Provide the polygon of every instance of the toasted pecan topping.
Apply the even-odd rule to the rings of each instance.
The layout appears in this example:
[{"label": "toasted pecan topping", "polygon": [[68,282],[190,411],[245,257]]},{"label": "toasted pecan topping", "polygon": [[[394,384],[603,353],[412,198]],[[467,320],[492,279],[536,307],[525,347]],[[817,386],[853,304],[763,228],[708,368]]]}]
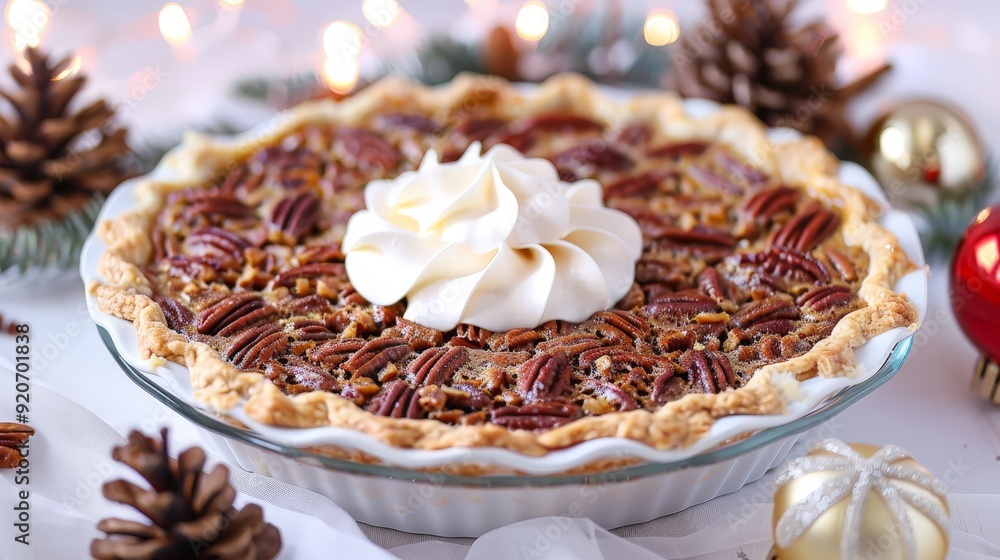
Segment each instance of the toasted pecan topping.
[{"label": "toasted pecan topping", "polygon": [[819,286],[802,295],[797,298],[797,303],[814,311],[822,311],[832,307],[842,305],[852,300],[854,296],[850,288],[843,286]]},{"label": "toasted pecan topping", "polygon": [[762,219],[767,223],[781,212],[790,212],[794,210],[800,196],[800,190],[784,186],[779,186],[773,188],[762,190],[747,200],[742,209],[747,214],[753,217]]},{"label": "toasted pecan topping", "polygon": [[523,396],[530,401],[544,400],[559,397],[569,388],[571,372],[571,368],[565,353],[557,352],[553,354],[541,354],[518,367],[518,383],[519,389]]},{"label": "toasted pecan topping", "polygon": [[571,421],[579,413],[578,408],[572,405],[563,403],[539,403],[523,406],[507,406],[495,409],[492,413],[492,423],[516,430],[542,430],[549,429],[563,425]]},{"label": "toasted pecan topping", "polygon": [[832,211],[824,208],[817,204],[795,216],[783,225],[776,233],[772,242],[773,246],[786,248],[798,252],[806,252],[810,251],[826,238],[834,232],[839,224],[839,216]]},{"label": "toasted pecan topping", "polygon": [[736,386],[736,380],[732,366],[728,358],[720,352],[707,350],[700,351],[689,351],[680,358],[680,367],[686,371],[689,381],[704,393],[717,393]]},{"label": "toasted pecan topping", "polygon": [[[351,127],[312,123],[220,174],[214,184],[173,191],[150,233],[153,261],[144,268],[168,327],[217,348],[222,357],[240,369],[261,372],[285,393],[334,392],[377,415],[464,424],[492,423],[512,429],[547,430],[589,415],[657,407],[691,393],[716,393],[743,385],[760,366],[799,356],[831,333],[839,318],[865,304],[856,297],[868,264],[864,254],[848,248],[839,234],[840,214],[814,201],[801,186],[782,184],[724,145],[667,138],[644,122],[606,124],[577,114],[555,111],[512,121],[487,102],[444,117],[400,105],[360,120]],[[562,321],[499,333],[464,324],[448,334],[405,320],[406,302],[379,306],[362,297],[348,279],[341,245],[345,224],[363,205],[366,184],[411,170],[429,147],[454,160],[474,141],[509,144],[529,156],[550,159],[566,182],[590,176],[603,185],[606,203],[632,216],[640,225],[645,243],[629,293],[617,303],[577,324]]]},{"label": "toasted pecan topping", "polygon": [[344,370],[352,374],[352,378],[364,377],[370,377],[390,363],[410,353],[411,349],[406,340],[397,338],[371,340],[357,350],[343,366]]},{"label": "toasted pecan topping", "polygon": [[305,192],[295,196],[284,198],[275,206],[268,218],[268,224],[277,230],[282,232],[294,240],[306,233],[313,227],[319,215],[320,207],[320,198],[313,193]]}]

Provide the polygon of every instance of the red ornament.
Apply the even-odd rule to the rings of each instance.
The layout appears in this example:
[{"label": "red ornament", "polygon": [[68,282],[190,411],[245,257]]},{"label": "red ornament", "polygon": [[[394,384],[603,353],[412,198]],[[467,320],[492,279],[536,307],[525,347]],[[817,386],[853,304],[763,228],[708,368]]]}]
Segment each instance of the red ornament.
[{"label": "red ornament", "polygon": [[1000,363],[1000,204],[982,210],[966,231],[956,249],[951,269],[950,284],[951,305],[957,321],[964,332],[977,348],[995,363]]}]

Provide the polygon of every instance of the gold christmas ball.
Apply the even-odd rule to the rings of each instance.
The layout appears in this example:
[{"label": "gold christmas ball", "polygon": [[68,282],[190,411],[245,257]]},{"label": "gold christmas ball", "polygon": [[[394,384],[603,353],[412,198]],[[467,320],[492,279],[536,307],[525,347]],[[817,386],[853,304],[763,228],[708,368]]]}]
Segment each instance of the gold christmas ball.
[{"label": "gold christmas ball", "polygon": [[870,445],[845,443],[828,439],[804,457],[792,461],[778,479],[778,485],[774,498],[774,520],[775,545],[770,556],[782,560],[908,560],[911,547],[917,560],[942,560],[948,551],[947,517],[948,513],[944,487],[931,473],[902,450],[894,446],[880,448]]},{"label": "gold christmas ball", "polygon": [[967,118],[954,108],[933,101],[911,101],[899,105],[876,120],[866,135],[864,145],[864,155],[869,168],[895,207],[907,210],[930,207],[938,204],[942,197],[963,195],[974,189],[981,188],[986,168],[986,155],[979,136]]}]

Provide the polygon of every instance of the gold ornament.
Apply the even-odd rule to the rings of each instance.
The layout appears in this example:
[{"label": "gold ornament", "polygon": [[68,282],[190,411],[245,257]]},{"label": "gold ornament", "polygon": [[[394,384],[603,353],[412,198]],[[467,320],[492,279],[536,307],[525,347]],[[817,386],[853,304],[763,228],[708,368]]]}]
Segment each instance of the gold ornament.
[{"label": "gold ornament", "polygon": [[858,558],[878,558],[884,560],[941,560],[948,551],[947,508],[944,485],[902,449],[892,445],[881,448],[862,444],[847,444],[833,438],[821,443],[807,455],[791,462],[776,480],[774,519],[775,546],[769,558],[784,560],[854,560]]},{"label": "gold ornament", "polygon": [[868,166],[885,191],[893,205],[905,210],[928,209],[940,204],[944,198],[960,198],[984,187],[987,159],[981,140],[971,124],[960,112],[948,106],[929,101],[911,101],[898,106],[877,119],[866,135],[864,148]]}]

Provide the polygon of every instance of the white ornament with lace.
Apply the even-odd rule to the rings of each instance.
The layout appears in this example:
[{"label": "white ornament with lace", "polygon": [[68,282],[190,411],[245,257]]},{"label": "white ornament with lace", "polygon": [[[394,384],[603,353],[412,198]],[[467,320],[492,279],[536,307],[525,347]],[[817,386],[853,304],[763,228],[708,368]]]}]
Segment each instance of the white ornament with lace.
[{"label": "white ornament with lace", "polygon": [[474,142],[457,162],[440,163],[433,149],[427,153],[418,170],[402,174],[394,179],[372,181],[365,189],[366,210],[357,212],[348,223],[343,245],[348,276],[358,293],[376,305],[391,305],[406,298],[405,319],[439,330],[451,330],[462,322],[495,331],[535,327],[549,320],[583,321],[596,312],[613,307],[632,287],[635,264],[642,252],[641,230],[631,217],[603,205],[601,185],[590,179],[569,183],[560,180],[553,164],[545,159],[528,158],[509,146],[498,145],[481,155],[481,145]]}]

